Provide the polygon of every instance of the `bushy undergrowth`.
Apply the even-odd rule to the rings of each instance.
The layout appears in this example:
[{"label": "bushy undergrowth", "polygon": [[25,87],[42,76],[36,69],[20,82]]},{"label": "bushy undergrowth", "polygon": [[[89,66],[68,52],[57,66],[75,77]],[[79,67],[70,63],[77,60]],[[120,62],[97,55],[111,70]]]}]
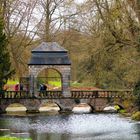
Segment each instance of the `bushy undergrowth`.
[{"label": "bushy undergrowth", "polygon": [[134,120],[139,121],[140,121],[140,111],[139,111],[135,113],[134,113],[131,118]]}]

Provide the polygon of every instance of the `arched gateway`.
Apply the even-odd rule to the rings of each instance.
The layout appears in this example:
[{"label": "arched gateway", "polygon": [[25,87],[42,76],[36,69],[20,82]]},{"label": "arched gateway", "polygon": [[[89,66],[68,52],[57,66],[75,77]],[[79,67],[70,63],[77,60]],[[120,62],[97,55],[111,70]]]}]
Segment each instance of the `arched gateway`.
[{"label": "arched gateway", "polygon": [[54,69],[60,73],[62,81],[62,93],[64,97],[70,96],[70,79],[71,63],[68,57],[68,55],[67,50],[66,50],[59,45],[55,42],[42,42],[38,47],[32,50],[32,55],[30,61],[28,65],[29,66],[30,84],[30,94],[32,94],[36,96],[38,96],[37,91],[37,77],[40,72],[45,69]]}]

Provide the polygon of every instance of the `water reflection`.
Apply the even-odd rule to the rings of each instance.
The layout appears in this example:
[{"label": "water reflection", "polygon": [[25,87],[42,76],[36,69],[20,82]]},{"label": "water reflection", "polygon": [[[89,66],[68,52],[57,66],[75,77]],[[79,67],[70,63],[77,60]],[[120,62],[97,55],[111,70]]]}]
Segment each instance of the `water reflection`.
[{"label": "water reflection", "polygon": [[136,123],[133,127],[133,128],[135,131],[135,135],[137,135],[140,140],[140,122],[138,123]]},{"label": "water reflection", "polygon": [[[0,116],[0,129],[10,129],[10,133],[15,135],[16,137],[16,132],[20,137],[20,134],[26,134],[26,136],[30,137],[34,140],[139,140],[140,138],[140,123],[131,121],[131,120],[124,118],[119,117],[118,115],[112,114],[62,114],[40,115],[36,114],[38,115],[18,116]],[[0,135],[2,135],[1,131],[0,130]]]}]

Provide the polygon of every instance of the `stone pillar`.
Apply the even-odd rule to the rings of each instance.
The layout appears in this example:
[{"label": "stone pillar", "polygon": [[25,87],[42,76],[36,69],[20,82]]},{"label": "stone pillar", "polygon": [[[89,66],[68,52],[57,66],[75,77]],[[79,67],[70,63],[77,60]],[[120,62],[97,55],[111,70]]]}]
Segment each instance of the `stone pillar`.
[{"label": "stone pillar", "polygon": [[32,75],[30,75],[30,84],[29,91],[30,97],[34,96],[34,76]]},{"label": "stone pillar", "polygon": [[59,99],[56,101],[60,108],[60,111],[58,112],[72,112],[72,110],[75,104],[75,100],[74,99],[70,99],[66,98],[67,99]]},{"label": "stone pillar", "polygon": [[62,87],[63,95],[66,97],[70,97],[71,96],[70,89],[70,66],[67,66],[63,68],[62,79]]},{"label": "stone pillar", "polygon": [[37,74],[37,70],[35,66],[30,66],[29,68],[30,82],[30,96],[37,96],[36,87],[36,80]]}]

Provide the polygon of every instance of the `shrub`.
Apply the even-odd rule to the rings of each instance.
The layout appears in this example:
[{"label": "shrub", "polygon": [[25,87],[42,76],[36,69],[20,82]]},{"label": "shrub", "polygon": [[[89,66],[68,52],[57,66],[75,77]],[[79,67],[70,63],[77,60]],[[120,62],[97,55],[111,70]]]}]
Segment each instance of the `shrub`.
[{"label": "shrub", "polygon": [[140,111],[139,111],[135,113],[134,113],[131,118],[134,120],[139,121],[140,121]]}]

